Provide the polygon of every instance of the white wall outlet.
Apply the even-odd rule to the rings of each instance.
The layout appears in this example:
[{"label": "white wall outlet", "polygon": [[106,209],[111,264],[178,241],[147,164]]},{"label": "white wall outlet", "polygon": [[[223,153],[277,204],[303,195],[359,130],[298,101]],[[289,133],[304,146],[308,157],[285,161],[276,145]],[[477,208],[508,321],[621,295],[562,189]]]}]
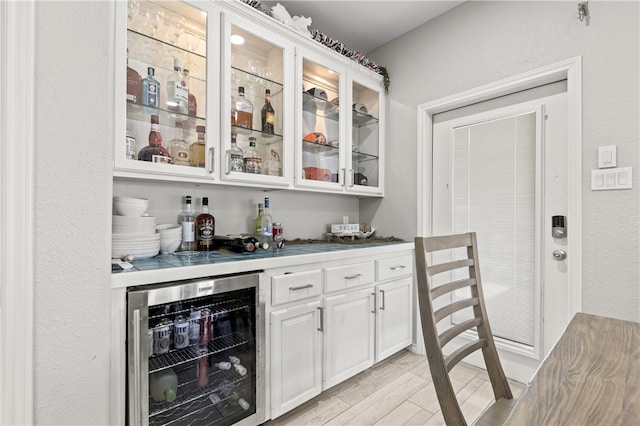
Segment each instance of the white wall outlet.
[{"label": "white wall outlet", "polygon": [[603,168],[612,168],[617,166],[617,145],[610,145],[608,146],[602,146],[598,147],[598,167],[602,169]]}]

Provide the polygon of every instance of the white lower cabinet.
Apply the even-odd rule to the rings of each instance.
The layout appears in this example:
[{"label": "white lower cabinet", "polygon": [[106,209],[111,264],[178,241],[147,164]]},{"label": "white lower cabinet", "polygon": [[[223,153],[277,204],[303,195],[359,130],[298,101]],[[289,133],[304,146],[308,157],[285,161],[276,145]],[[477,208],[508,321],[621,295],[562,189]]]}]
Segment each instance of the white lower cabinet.
[{"label": "white lower cabinet", "polygon": [[271,419],[276,418],[333,386],[353,376],[389,356],[411,345],[413,341],[413,253],[407,253],[400,256],[362,259],[349,262],[339,261],[266,271],[270,284],[270,303],[267,307],[270,320],[270,389]]},{"label": "white lower cabinet", "polygon": [[294,307],[282,309],[271,313],[271,414],[273,419],[317,395],[322,391],[322,339],[320,329],[320,300],[314,300]]}]

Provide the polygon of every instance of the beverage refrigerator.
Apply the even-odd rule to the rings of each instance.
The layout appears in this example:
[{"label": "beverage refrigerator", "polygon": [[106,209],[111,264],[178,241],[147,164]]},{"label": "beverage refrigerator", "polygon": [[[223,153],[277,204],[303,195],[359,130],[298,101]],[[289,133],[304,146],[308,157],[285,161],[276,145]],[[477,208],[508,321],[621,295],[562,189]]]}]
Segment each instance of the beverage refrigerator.
[{"label": "beverage refrigerator", "polygon": [[259,273],[249,273],[137,287],[127,291],[127,425],[234,425],[259,424],[264,421],[264,304],[260,299]]}]

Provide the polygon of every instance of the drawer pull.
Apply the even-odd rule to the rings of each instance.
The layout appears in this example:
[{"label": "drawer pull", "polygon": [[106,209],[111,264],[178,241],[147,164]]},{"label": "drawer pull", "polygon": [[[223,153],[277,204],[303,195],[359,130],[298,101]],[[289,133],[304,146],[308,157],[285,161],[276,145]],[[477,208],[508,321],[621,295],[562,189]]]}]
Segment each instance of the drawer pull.
[{"label": "drawer pull", "polygon": [[320,318],[320,326],[317,330],[321,332],[325,331],[324,330],[324,309],[325,308],[321,307],[316,308],[318,309]]},{"label": "drawer pull", "polygon": [[348,276],[343,277],[348,280],[354,279],[359,277],[363,275],[360,273],[354,275]]},{"label": "drawer pull", "polygon": [[390,267],[391,270],[394,271],[404,269],[407,267],[404,265],[397,265],[399,266]]},{"label": "drawer pull", "polygon": [[295,287],[290,287],[289,290],[292,291],[302,290],[305,289],[312,288],[315,286],[312,284],[308,284],[304,285]]}]

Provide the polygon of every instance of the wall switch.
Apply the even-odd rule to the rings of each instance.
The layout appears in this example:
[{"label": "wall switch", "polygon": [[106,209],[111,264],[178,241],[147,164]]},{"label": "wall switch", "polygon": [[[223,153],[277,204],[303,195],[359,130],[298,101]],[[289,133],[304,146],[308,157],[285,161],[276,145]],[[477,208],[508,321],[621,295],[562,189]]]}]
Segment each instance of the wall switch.
[{"label": "wall switch", "polygon": [[630,189],[632,188],[632,167],[626,167],[624,168],[617,168],[600,170],[592,170],[591,177],[591,190],[607,190]]},{"label": "wall switch", "polygon": [[607,146],[602,146],[598,147],[598,167],[602,169],[603,168],[612,168],[617,166],[617,149],[616,145],[611,145]]}]

